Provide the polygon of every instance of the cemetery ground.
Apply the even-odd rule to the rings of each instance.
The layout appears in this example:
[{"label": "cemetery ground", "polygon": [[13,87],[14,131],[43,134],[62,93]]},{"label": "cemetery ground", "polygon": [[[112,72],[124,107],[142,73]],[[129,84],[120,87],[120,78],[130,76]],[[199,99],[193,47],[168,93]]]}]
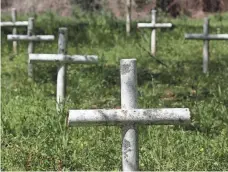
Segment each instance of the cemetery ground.
[{"label": "cemetery ground", "polygon": [[[36,16],[35,21],[36,34],[54,34],[56,38],[53,42],[40,43],[35,46],[35,53],[57,53],[58,27],[68,27],[68,54],[93,54],[99,56],[99,63],[92,65],[69,65],[67,72],[67,91],[64,111],[58,115],[56,111],[56,85],[57,65],[48,63],[34,64],[34,80],[28,79],[27,70],[27,43],[18,42],[18,54],[14,56],[12,49],[12,42],[6,41],[6,35],[12,32],[12,28],[4,28],[1,32],[1,156],[1,170],[116,170],[121,170],[121,128],[114,126],[80,127],[68,127],[66,123],[66,117],[69,109],[101,109],[120,108],[120,58],[137,58],[138,86],[138,108],[180,108],[185,107],[190,109],[192,121],[190,125],[184,126],[138,126],[139,132],[139,169],[144,171],[149,170],[228,170],[228,82],[228,47],[227,41],[210,41],[210,51],[209,74],[203,74],[202,69],[202,41],[187,41],[183,38],[185,33],[202,33],[203,20],[194,20],[183,17],[172,19],[161,17],[157,20],[164,22],[171,22],[177,27],[170,29],[157,29],[157,52],[156,57],[150,57],[150,39],[151,29],[137,30],[135,21],[130,37],[126,37],[124,21],[117,21],[109,15],[94,14],[90,15],[75,11],[71,18],[60,17],[52,13],[48,13]],[[221,16],[211,16],[210,25],[210,33],[228,33],[227,13]],[[19,28],[18,33],[27,34],[26,28]],[[10,16],[2,16],[2,21],[10,19]],[[28,16],[20,16],[21,19],[26,20]]]}]

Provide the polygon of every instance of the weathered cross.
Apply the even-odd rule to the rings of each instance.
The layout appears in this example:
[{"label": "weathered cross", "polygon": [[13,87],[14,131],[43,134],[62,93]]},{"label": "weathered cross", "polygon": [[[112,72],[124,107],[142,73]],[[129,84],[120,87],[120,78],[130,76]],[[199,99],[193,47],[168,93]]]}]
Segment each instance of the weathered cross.
[{"label": "weathered cross", "polygon": [[152,18],[151,23],[137,23],[137,28],[152,28],[151,39],[151,53],[154,57],[156,54],[156,29],[159,28],[171,28],[172,26],[172,24],[170,23],[156,23],[156,10],[153,9],[151,12],[152,14]]},{"label": "weathered cross", "polygon": [[108,110],[104,109],[90,110],[69,110],[68,122],[69,126],[76,126],[85,124],[90,125],[118,125],[122,126],[122,165],[123,171],[138,171],[138,135],[137,131],[136,124],[181,124],[190,122],[190,113],[189,109],[185,108],[175,108],[153,109],[137,109],[137,84],[136,59],[122,59],[120,63],[121,83],[121,109],[112,109]]},{"label": "weathered cross", "polygon": [[[28,54],[33,53],[34,49],[33,42],[48,41],[53,41],[55,39],[54,35],[33,35],[34,33],[34,18],[29,18],[28,23],[28,28],[27,35],[7,35],[7,39],[11,41],[16,41],[14,40],[21,41],[29,41],[28,48]],[[28,75],[29,77],[33,77],[33,68],[32,64],[28,62]]]},{"label": "weathered cross", "polygon": [[31,63],[42,62],[52,62],[59,63],[58,71],[57,76],[57,103],[56,107],[58,112],[62,110],[64,103],[65,94],[66,88],[66,68],[67,68],[66,64],[76,63],[77,64],[92,64],[97,63],[98,59],[98,57],[94,55],[84,55],[86,56],[80,55],[67,55],[67,28],[59,28],[58,50],[58,54],[29,54],[29,60]]},{"label": "weathered cross", "polygon": [[228,34],[209,34],[209,20],[206,16],[206,18],[204,18],[203,33],[204,34],[185,34],[185,39],[191,39],[202,40],[204,41],[203,50],[203,73],[207,73],[208,71],[209,54],[209,41],[212,40],[228,40]]},{"label": "weathered cross", "polygon": [[[16,9],[14,8],[13,7],[11,13],[12,21],[10,22],[2,22],[0,23],[1,27],[13,27],[13,29],[12,34],[14,35],[18,34],[17,33],[16,27],[27,26],[28,26],[28,21],[16,21],[16,17],[17,17],[16,13]],[[15,55],[17,52],[17,42],[15,41],[13,41],[13,51]]]}]

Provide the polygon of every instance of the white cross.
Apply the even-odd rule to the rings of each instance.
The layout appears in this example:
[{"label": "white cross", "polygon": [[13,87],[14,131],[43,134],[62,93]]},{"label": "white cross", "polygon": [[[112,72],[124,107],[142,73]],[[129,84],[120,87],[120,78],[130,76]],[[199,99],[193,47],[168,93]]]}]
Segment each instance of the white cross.
[{"label": "white cross", "polygon": [[[16,21],[17,16],[16,11],[15,7],[14,9],[13,7],[11,13],[12,21],[10,22],[0,22],[0,26],[3,27],[13,27],[13,29],[12,34],[14,35],[18,34],[17,33],[16,27],[27,26],[28,26],[28,21]],[[13,41],[13,51],[15,55],[17,52],[17,42],[15,41]]]},{"label": "white cross", "polygon": [[131,25],[131,13],[132,1],[130,0],[126,0],[125,10],[127,11],[125,11],[126,15],[126,31],[128,37],[130,35]]},{"label": "white cross", "polygon": [[92,64],[97,63],[98,59],[98,57],[94,55],[75,55],[69,56],[71,55],[66,55],[67,49],[67,28],[59,28],[58,50],[58,54],[29,54],[29,59],[30,63],[45,62],[54,62],[59,63],[58,71],[57,76],[57,91],[56,95],[57,99],[57,103],[56,107],[58,112],[62,110],[64,103],[66,84],[66,64],[76,63],[77,64]]},{"label": "white cross", "polygon": [[228,34],[213,34],[215,35],[209,34],[209,20],[206,16],[206,18],[204,18],[203,33],[204,34],[185,34],[185,39],[191,39],[202,40],[204,41],[203,50],[203,73],[207,73],[208,71],[209,54],[209,41],[212,40],[228,40]]},{"label": "white cross", "polygon": [[[53,41],[55,39],[54,35],[33,35],[34,31],[34,18],[29,18],[28,23],[28,28],[27,35],[7,35],[7,39],[10,41],[29,41],[28,48],[28,54],[33,53],[34,49],[33,42],[48,41]],[[33,77],[33,68],[32,64],[28,62],[28,75],[29,77]]]},{"label": "white cross", "polygon": [[156,28],[168,28],[172,27],[172,24],[170,23],[156,23],[156,10],[153,9],[151,12],[152,14],[152,18],[151,23],[137,23],[137,28],[152,28],[151,39],[151,53],[154,57],[156,54]]},{"label": "white cross", "polygon": [[119,125],[123,127],[122,132],[122,163],[123,171],[138,171],[138,136],[136,124],[182,124],[190,122],[190,113],[189,109],[185,108],[175,108],[153,109],[137,109],[137,84],[136,59],[122,59],[120,62],[121,84],[121,109],[114,109],[106,110],[108,109],[85,110],[69,110],[68,123],[71,126],[77,126],[85,124],[90,125]]}]

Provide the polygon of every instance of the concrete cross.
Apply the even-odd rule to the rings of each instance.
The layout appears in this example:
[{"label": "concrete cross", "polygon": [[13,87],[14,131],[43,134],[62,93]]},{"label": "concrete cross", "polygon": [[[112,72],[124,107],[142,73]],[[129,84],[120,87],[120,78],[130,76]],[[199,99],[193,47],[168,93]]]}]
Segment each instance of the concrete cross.
[{"label": "concrete cross", "polygon": [[[34,33],[34,18],[29,18],[28,23],[28,28],[27,35],[7,35],[7,39],[10,41],[29,41],[28,48],[28,54],[33,53],[34,49],[33,42],[49,41],[53,41],[55,39],[54,35],[33,35]],[[32,64],[28,62],[28,75],[29,77],[33,77],[33,68]]]},{"label": "concrete cross", "polygon": [[[14,9],[13,7],[11,13],[12,21],[10,22],[0,22],[0,26],[3,27],[13,27],[13,29],[12,34],[14,35],[18,34],[17,33],[16,27],[27,26],[28,26],[28,21],[16,21],[17,16],[16,11],[15,7]],[[17,42],[15,41],[13,41],[13,51],[15,55],[17,52]]]},{"label": "concrete cross", "polygon": [[172,26],[172,24],[170,23],[156,23],[156,10],[153,9],[151,12],[152,14],[152,18],[151,23],[137,23],[137,28],[150,28],[152,29],[151,38],[151,53],[154,57],[156,54],[156,29],[159,28],[171,28]]},{"label": "concrete cross", "polygon": [[123,171],[138,171],[138,134],[136,124],[182,124],[190,122],[190,113],[189,109],[185,108],[175,108],[153,109],[137,109],[137,84],[136,59],[122,59],[120,62],[121,84],[121,109],[112,109],[80,110],[69,110],[68,123],[69,126],[90,125],[118,125],[122,126],[122,165]]},{"label": "concrete cross", "polygon": [[209,20],[206,16],[206,18],[204,18],[203,33],[204,34],[185,34],[185,39],[199,40],[203,40],[204,41],[203,50],[203,73],[207,73],[208,71],[209,54],[209,41],[212,40],[228,40],[228,34],[209,34]]},{"label": "concrete cross", "polygon": [[132,0],[125,0],[126,2],[125,8],[126,20],[126,31],[128,37],[130,35],[131,27],[131,14]]},{"label": "concrete cross", "polygon": [[58,112],[62,110],[64,103],[65,94],[66,88],[66,68],[67,68],[66,64],[70,64],[74,63],[79,64],[93,64],[98,62],[98,57],[94,55],[67,55],[67,28],[59,28],[58,50],[58,54],[29,54],[29,59],[30,63],[44,62],[48,62],[59,63],[58,71],[57,76],[57,103],[56,107]]}]

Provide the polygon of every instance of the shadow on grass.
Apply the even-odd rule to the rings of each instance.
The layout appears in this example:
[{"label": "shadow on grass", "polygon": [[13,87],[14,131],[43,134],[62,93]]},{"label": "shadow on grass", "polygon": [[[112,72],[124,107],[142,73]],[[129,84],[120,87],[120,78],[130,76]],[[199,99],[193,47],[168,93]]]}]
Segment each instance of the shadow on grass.
[{"label": "shadow on grass", "polygon": [[48,83],[50,82],[56,85],[57,77],[57,65],[53,64],[44,64],[38,63],[32,66],[34,66],[33,74],[34,76],[34,82],[42,84],[43,83]]},{"label": "shadow on grass", "polygon": [[[228,59],[224,58],[217,61],[210,61],[210,76],[203,74],[201,66],[202,66],[201,61],[166,61],[166,64],[169,64],[168,67],[160,66],[157,65],[158,68],[157,72],[153,72],[155,68],[144,68],[140,62],[137,66],[137,81],[139,87],[149,83],[152,87],[157,84],[162,85],[166,88],[170,88],[171,86],[171,91],[174,91],[175,95],[175,101],[181,102],[182,101],[197,101],[204,100],[210,98],[214,96],[211,92],[210,85],[214,83],[218,79],[217,76],[222,75],[222,73],[226,68],[226,64],[228,63]],[[111,88],[114,86],[121,87],[120,82],[120,72],[119,65],[112,65],[104,63],[100,63],[96,65],[75,65],[77,66],[72,65],[68,68],[66,77],[67,81],[67,85],[68,89],[75,88],[82,83],[78,82],[87,82],[92,85],[87,86],[92,87],[107,89]],[[57,66],[52,64],[53,65],[47,66],[47,64],[39,64],[34,72],[35,82],[42,84],[50,82],[56,86],[57,74]],[[180,86],[183,90],[178,90]],[[157,64],[152,64],[155,66]]]},{"label": "shadow on grass", "polygon": [[[157,80],[160,84],[177,85],[181,84],[186,82],[186,80],[190,80],[193,82],[197,82],[197,78],[200,76],[205,77],[207,76],[202,72],[202,64],[201,60],[194,61],[190,60],[184,61],[165,61],[166,64],[168,64],[168,67],[164,67],[160,64],[159,66],[154,63],[153,65],[157,67],[156,71],[160,71],[162,72],[153,72],[153,68],[149,69],[144,67],[150,60],[145,63],[146,64],[141,64],[137,65],[137,80],[139,87],[147,82],[151,82],[153,79]],[[93,77],[101,78],[108,85],[115,85],[120,83],[120,72],[119,65],[113,65],[102,63],[95,65],[77,65],[75,73],[78,75],[83,75],[83,77],[87,77],[89,79],[93,79]],[[56,82],[57,74],[57,65],[53,64],[49,65],[45,64],[36,64],[34,72],[35,78],[35,82],[45,83],[48,82]],[[222,60],[216,61],[211,61],[209,64],[209,71],[211,75],[218,75],[227,68],[228,58],[224,57]]]},{"label": "shadow on grass", "polygon": [[[223,75],[225,70],[227,70],[228,59],[224,55],[224,58],[221,58],[217,61],[210,61],[210,75],[208,76],[202,73],[202,65],[201,60],[193,61],[188,60],[184,61],[166,61],[166,64],[169,64],[167,68],[159,66],[160,72],[153,72],[153,69],[143,68],[142,65],[138,65],[137,74],[138,86],[142,86],[153,79],[157,80],[159,84],[170,85],[176,86],[177,85],[185,87],[192,87],[192,89],[196,89],[199,93],[190,97],[185,91],[184,93],[180,91],[176,94],[178,101],[184,101],[188,99],[188,101],[196,101],[205,100],[214,96],[210,92],[208,85],[214,83],[219,75]],[[71,69],[70,76],[67,75],[69,87],[75,87],[75,84],[80,84],[78,80],[79,77],[86,82],[86,80],[93,80],[95,84],[101,84],[101,88],[108,89],[111,87],[116,86],[120,87],[120,72],[119,65],[113,65],[102,63],[95,65],[77,65],[76,70],[72,67]],[[52,82],[52,83],[56,84],[57,71],[57,67],[55,65],[49,66],[44,66],[37,66],[39,70],[35,70],[35,82],[40,83]],[[182,128],[186,131],[191,131],[198,132],[204,134],[209,137],[213,137],[221,133],[221,127],[218,125],[213,127],[209,125],[204,124],[196,123],[185,126],[175,126],[174,129]],[[206,86],[200,86],[200,91],[197,87],[199,83],[206,83]],[[192,118],[197,120],[196,114],[192,114]],[[228,123],[228,120],[222,119],[224,123]],[[227,104],[227,99],[223,102]],[[92,87],[95,85],[89,85]],[[77,97],[76,95],[73,97]]]},{"label": "shadow on grass", "polygon": [[216,125],[216,126],[200,124],[198,123],[180,126],[176,126],[175,125],[174,130],[180,130],[180,128],[181,128],[186,131],[197,132],[211,138],[214,138],[220,135],[224,127],[224,125],[227,125],[228,123],[228,121],[223,121],[220,125]]}]

